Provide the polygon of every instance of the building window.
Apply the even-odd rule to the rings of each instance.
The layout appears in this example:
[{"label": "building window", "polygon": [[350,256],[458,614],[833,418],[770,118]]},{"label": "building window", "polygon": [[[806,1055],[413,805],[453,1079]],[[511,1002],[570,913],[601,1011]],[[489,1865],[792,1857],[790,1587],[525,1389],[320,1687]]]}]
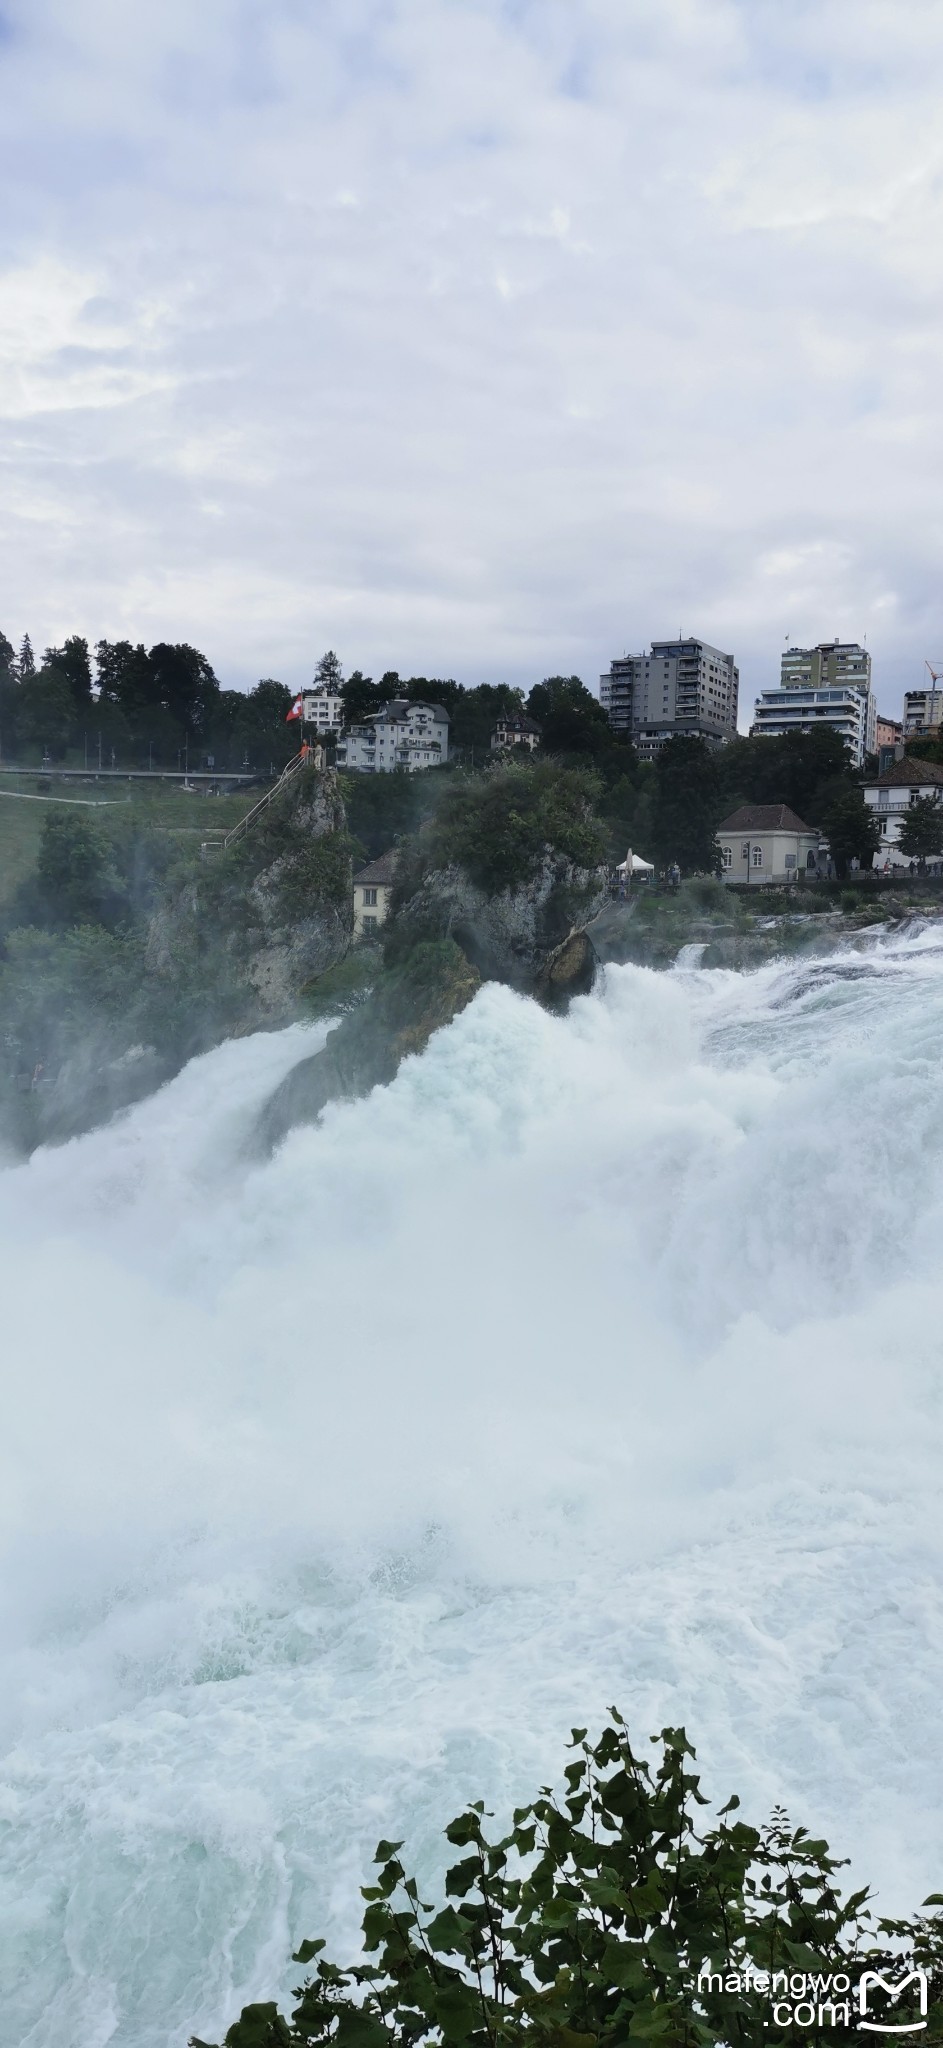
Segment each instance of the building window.
[{"label": "building window", "polygon": [[363,929],[376,927],[377,919],[375,915],[364,915],[362,921]]},{"label": "building window", "polygon": [[763,865],[763,848],[757,844],[752,847],[751,860],[753,868],[761,868]]},{"label": "building window", "polygon": [[788,869],[797,866],[797,857],[795,853],[787,853],[785,856],[785,867]]},{"label": "building window", "polygon": [[365,906],[369,905],[374,907],[377,903],[377,891],[376,887],[365,887],[363,890],[363,902]]}]

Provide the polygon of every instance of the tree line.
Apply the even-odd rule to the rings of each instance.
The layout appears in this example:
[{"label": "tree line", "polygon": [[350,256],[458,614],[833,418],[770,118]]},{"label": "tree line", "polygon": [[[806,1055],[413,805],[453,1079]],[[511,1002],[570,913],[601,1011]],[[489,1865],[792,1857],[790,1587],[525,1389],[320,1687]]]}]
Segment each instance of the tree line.
[{"label": "tree line", "polygon": [[[614,733],[599,702],[576,675],[544,677],[528,691],[502,683],[464,687],[454,679],[385,672],[376,680],[356,668],[346,679],[337,653],[328,649],[314,668],[312,683],[341,695],[344,724],[362,723],[393,697],[441,704],[449,715],[453,764],[475,769],[488,762],[496,719],[523,711],[541,727],[540,752],[591,767],[599,783],[598,805],[612,858],[622,858],[630,845],[663,866],[676,860],[684,872],[714,872],[718,866],[717,827],[739,804],[784,802],[806,823],[827,832],[839,873],[855,858],[869,866],[879,840],[840,736],[828,729],[773,738],[740,738],[718,749],[695,737],[677,736],[666,744],[654,763],[641,763],[628,736]],[[186,643],[134,644],[128,640],[98,642],[92,656],[87,639],[74,634],[36,660],[27,635],[18,650],[0,633],[0,760],[170,769],[210,767],[219,772],[277,773],[298,746],[298,726],[287,720],[294,694],[278,678],[263,678],[248,692],[223,689],[206,655]],[[902,847],[917,859],[943,851],[943,817],[926,801],[907,822]],[[373,850],[383,835],[380,820],[389,807],[413,814],[419,799],[364,797],[365,843]],[[914,750],[940,752],[937,740]]]}]

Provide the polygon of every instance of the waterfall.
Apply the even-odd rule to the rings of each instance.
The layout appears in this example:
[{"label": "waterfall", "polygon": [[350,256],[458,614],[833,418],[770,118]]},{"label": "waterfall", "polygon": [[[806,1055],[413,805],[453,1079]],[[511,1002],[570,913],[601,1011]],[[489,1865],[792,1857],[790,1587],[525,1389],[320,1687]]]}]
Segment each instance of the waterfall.
[{"label": "waterfall", "polygon": [[439,1830],[468,1796],[502,1815],[558,1771],[568,1732],[619,1704],[640,1744],[666,1722],[686,1724],[710,1790],[760,1821],[779,1800],[878,1886],[884,1909],[912,1909],[942,1879],[935,1727],[943,1678],[941,1312],[943,947],[932,927],[814,961],[780,961],[751,974],[614,968],[561,1019],[493,983],[384,1090],[329,1112],[260,1163],[247,1139],[282,1076],[324,1036],[302,1027],[224,1044],[111,1125],[0,1174],[0,1275],[6,1363],[2,1432],[0,1650],[0,2003],[11,2048],[176,2048],[191,2029],[217,2040],[242,2003],[297,1983],[289,1952],[307,1934],[352,1952],[364,1875],[379,1836],[405,1837],[409,1860],[432,1885],[444,1862]]}]

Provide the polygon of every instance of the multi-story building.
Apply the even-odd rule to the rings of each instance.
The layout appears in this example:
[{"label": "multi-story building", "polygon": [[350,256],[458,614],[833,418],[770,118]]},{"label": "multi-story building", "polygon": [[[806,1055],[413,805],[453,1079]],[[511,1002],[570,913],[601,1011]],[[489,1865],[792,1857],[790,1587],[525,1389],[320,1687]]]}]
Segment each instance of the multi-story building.
[{"label": "multi-story building", "polygon": [[894,760],[878,775],[863,784],[864,801],[875,814],[881,838],[880,852],[874,859],[878,865],[888,855],[894,864],[899,864],[905,857],[895,854],[902,822],[909,808],[919,802],[930,799],[936,803],[943,801],[943,767],[939,764],[905,756]]},{"label": "multi-story building", "polygon": [[303,719],[305,724],[315,727],[320,735],[340,731],[343,724],[344,701],[340,694],[330,690],[327,685],[319,685],[303,691]]},{"label": "multi-story building", "polygon": [[879,755],[883,748],[894,748],[903,738],[903,722],[886,717],[878,712],[876,717],[875,748]]},{"label": "multi-story building", "polygon": [[780,683],[783,688],[803,687],[819,690],[850,682],[868,694],[871,688],[871,658],[869,653],[857,643],[843,643],[836,639],[807,648],[791,647],[782,653]]},{"label": "multi-story building", "polygon": [[411,772],[442,765],[449,759],[449,716],[443,707],[392,699],[368,720],[346,728],[336,746],[337,767],[367,773],[404,769]]},{"label": "multi-story building", "polygon": [[716,745],[736,737],[739,675],[732,656],[697,639],[684,638],[651,644],[651,652],[614,659],[607,674],[600,677],[600,700],[614,730],[627,733],[643,758],[653,758],[668,739],[683,733],[701,737]]},{"label": "multi-story building", "polygon": [[905,740],[922,735],[934,735],[939,732],[943,718],[943,687],[937,689],[935,685],[929,689],[905,691],[904,704],[903,736]]},{"label": "multi-story building", "polygon": [[856,643],[842,643],[836,640],[805,649],[791,648],[782,655],[780,688],[761,692],[755,703],[752,736],[781,737],[793,731],[808,732],[823,726],[835,729],[840,735],[855,766],[862,766],[866,755],[875,753],[877,713],[871,688],[871,656]]},{"label": "multi-story building", "polygon": [[490,744],[493,751],[501,750],[511,747],[522,747],[531,752],[540,744],[541,726],[524,713],[500,714],[492,731]]}]

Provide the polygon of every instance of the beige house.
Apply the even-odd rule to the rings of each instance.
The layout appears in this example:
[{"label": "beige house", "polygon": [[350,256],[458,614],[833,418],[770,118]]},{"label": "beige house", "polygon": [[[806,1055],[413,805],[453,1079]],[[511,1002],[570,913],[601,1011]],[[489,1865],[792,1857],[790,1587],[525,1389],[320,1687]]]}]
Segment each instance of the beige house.
[{"label": "beige house", "polygon": [[800,820],[787,805],[743,805],[718,827],[717,838],[721,849],[724,879],[732,882],[751,885],[796,881],[799,872],[817,873],[820,833]]},{"label": "beige house", "polygon": [[395,852],[392,848],[353,877],[353,935],[354,939],[370,937],[385,920],[388,912],[394,877]]}]

